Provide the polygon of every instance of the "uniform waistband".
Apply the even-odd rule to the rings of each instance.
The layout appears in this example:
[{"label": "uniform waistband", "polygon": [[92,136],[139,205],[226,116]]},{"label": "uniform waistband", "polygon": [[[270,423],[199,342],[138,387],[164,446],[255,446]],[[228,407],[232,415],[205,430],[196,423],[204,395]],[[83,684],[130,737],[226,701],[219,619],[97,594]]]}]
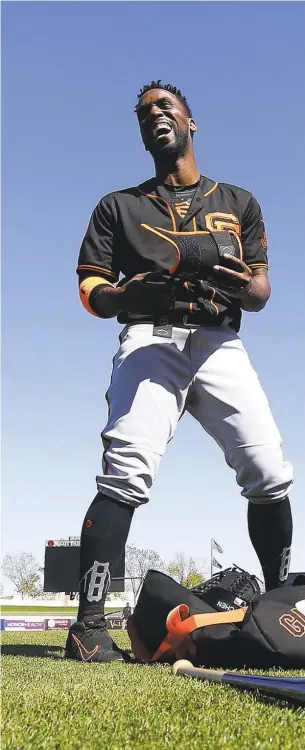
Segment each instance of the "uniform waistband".
[{"label": "uniform waistband", "polygon": [[230,328],[235,331],[239,330],[235,326],[232,317],[220,315],[218,316],[205,315],[202,313],[178,314],[175,310],[175,314],[161,317],[156,321],[148,316],[140,316],[122,315],[118,316],[118,323],[125,325],[148,324],[159,326],[169,325],[175,327],[194,329],[202,327],[211,328]]},{"label": "uniform waistband", "polygon": [[169,325],[170,327],[189,329],[197,329],[202,327],[207,328],[214,328],[236,330],[233,323],[232,319],[228,317],[222,319],[221,323],[217,323],[217,318],[210,318],[208,321],[203,319],[200,321],[195,322],[193,316],[184,315],[182,319],[159,319],[158,321],[147,318],[141,318],[125,321],[120,320],[119,322],[125,326],[143,325],[144,324],[151,325],[157,327]]}]

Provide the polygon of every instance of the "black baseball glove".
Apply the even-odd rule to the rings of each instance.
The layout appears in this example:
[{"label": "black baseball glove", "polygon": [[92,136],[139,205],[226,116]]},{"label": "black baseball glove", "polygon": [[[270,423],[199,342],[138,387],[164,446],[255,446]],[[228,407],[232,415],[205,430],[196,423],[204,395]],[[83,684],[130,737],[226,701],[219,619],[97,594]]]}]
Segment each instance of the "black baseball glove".
[{"label": "black baseball glove", "polygon": [[212,578],[191,589],[193,593],[218,611],[227,611],[247,606],[261,595],[262,591],[258,579],[253,575],[234,565],[212,576]]}]

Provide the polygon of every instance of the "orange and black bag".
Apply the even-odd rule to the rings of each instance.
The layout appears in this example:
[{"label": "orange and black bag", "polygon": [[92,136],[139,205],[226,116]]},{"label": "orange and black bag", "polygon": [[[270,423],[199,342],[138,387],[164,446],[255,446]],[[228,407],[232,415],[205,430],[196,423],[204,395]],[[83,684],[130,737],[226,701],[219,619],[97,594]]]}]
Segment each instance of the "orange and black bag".
[{"label": "orange and black bag", "polygon": [[127,628],[135,658],[145,662],[165,662],[171,664],[180,658],[190,659],[194,665],[228,669],[245,668],[265,668],[278,667],[286,669],[305,669],[305,585],[291,585],[259,595],[248,605],[219,612],[196,594],[180,585],[170,577],[157,571],[151,570],[146,575],[134,613],[128,620]]}]

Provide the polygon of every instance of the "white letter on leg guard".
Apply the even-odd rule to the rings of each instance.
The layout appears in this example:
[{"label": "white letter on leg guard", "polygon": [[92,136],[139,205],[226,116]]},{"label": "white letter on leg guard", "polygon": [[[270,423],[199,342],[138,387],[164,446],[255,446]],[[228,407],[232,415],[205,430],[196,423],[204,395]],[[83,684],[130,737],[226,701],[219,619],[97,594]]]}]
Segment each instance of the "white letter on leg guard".
[{"label": "white letter on leg guard", "polygon": [[279,574],[279,579],[283,582],[287,580],[288,576],[290,563],[291,553],[291,548],[289,547],[284,547],[283,550],[281,557],[281,564]]},{"label": "white letter on leg guard", "polygon": [[[111,578],[110,580],[109,563],[101,563],[95,560],[92,568],[89,569],[83,578],[84,582],[84,591],[86,598],[89,602],[100,602],[104,596],[105,597],[110,586]],[[88,584],[88,590],[86,594],[87,582]]]}]

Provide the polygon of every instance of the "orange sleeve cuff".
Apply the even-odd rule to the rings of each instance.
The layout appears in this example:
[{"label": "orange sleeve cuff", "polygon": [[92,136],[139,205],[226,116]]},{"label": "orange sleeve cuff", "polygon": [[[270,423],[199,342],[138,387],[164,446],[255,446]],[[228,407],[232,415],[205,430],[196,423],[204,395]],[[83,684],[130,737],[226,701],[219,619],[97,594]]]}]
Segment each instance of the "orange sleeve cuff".
[{"label": "orange sleeve cuff", "polygon": [[90,305],[89,298],[92,291],[95,287],[105,284],[109,286],[113,286],[109,281],[101,277],[96,277],[92,276],[87,278],[80,283],[79,288],[79,294],[81,302],[84,307],[88,312],[96,317],[99,317],[93,310]]}]

